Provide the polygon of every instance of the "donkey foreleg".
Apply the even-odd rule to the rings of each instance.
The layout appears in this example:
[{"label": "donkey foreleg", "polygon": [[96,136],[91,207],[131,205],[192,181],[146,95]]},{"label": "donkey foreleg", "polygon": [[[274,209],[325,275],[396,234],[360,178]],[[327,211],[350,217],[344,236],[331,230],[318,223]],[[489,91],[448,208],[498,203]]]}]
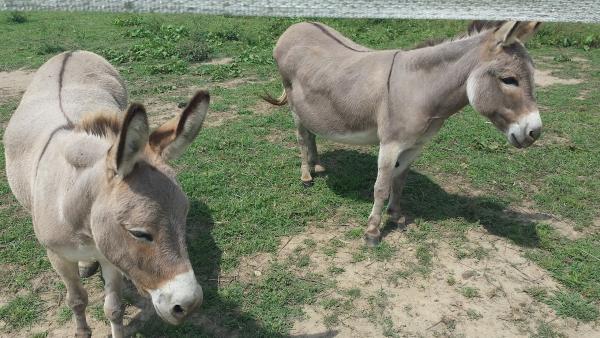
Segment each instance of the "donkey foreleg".
[{"label": "donkey foreleg", "polygon": [[378,243],[380,239],[380,233],[379,226],[381,222],[381,215],[385,200],[389,197],[389,195],[392,179],[392,175],[396,161],[399,155],[403,151],[403,147],[398,142],[390,142],[392,143],[381,144],[380,146],[378,158],[378,172],[376,181],[374,187],[374,201],[371,213],[368,219],[368,225],[365,235],[365,239],[369,245],[374,245]]},{"label": "donkey foreleg", "polygon": [[400,206],[400,198],[405,185],[410,166],[415,159],[421,152],[421,147],[414,147],[400,153],[394,166],[391,189],[387,211],[388,215],[390,215],[390,219],[394,222],[398,223],[403,215]]},{"label": "donkey foreleg", "polygon": [[53,267],[58,273],[63,281],[67,290],[67,302],[75,317],[76,327],[75,337],[91,337],[91,331],[87,323],[85,312],[88,302],[88,296],[86,291],[80,281],[78,269],[78,263],[69,261],[61,257],[49,250],[47,250],[47,255]]},{"label": "donkey foreleg", "polygon": [[124,337],[123,319],[124,309],[122,303],[122,296],[123,278],[121,273],[111,264],[107,262],[102,262],[102,273],[105,283],[105,295],[104,310],[105,316],[109,319],[111,326],[112,338],[120,338]]},{"label": "donkey foreleg", "polygon": [[394,170],[391,189],[387,210],[388,214],[392,222],[400,223],[400,220],[403,215],[401,210],[400,203],[400,198],[404,187],[406,182],[406,178],[408,174],[409,169],[407,168],[402,171]]}]

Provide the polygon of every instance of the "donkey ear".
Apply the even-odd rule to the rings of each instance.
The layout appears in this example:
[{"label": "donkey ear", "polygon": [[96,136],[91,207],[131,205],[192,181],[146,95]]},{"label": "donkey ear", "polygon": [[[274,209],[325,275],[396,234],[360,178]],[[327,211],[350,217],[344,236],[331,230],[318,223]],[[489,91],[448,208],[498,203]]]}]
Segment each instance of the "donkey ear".
[{"label": "donkey ear", "polygon": [[520,25],[517,35],[518,33],[518,39],[522,42],[524,43],[531,38],[540,27],[542,23],[533,21],[534,22],[526,22],[521,25]]},{"label": "donkey ear", "polygon": [[507,21],[507,22],[498,27],[494,32],[494,37],[498,43],[504,46],[508,46],[516,42],[518,38],[518,29],[521,23],[517,21]]},{"label": "donkey ear", "polygon": [[134,103],[129,106],[122,123],[116,146],[116,151],[111,154],[110,159],[113,160],[114,167],[117,175],[123,178],[127,176],[133,169],[140,156],[143,152],[148,139],[149,131],[147,116],[145,109],[141,104]]},{"label": "donkey ear", "polygon": [[149,144],[152,149],[166,160],[170,160],[178,158],[193,141],[200,130],[208,109],[210,98],[208,91],[202,90],[196,93],[192,98],[179,116],[165,123],[158,128],[150,135]]}]

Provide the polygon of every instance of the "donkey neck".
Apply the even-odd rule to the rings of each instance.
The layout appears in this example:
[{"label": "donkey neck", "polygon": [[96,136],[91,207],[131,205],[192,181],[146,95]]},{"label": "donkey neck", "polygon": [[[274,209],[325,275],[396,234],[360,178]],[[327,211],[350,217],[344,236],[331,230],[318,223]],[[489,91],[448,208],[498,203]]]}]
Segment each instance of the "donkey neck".
[{"label": "donkey neck", "polygon": [[412,73],[419,80],[416,84],[422,92],[427,101],[420,104],[432,118],[446,118],[459,111],[469,103],[467,95],[466,86],[468,77],[478,64],[480,56],[480,47],[484,40],[484,33],[452,41],[444,42],[438,45],[413,50],[406,52],[408,59],[406,65],[406,71]]}]

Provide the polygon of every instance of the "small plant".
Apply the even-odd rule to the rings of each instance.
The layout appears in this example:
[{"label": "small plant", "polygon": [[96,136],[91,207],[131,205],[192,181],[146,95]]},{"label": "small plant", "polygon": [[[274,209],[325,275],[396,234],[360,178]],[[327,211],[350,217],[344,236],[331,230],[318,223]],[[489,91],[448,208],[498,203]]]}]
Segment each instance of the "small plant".
[{"label": "small plant", "polygon": [[328,270],[329,273],[334,275],[338,275],[346,271],[345,270],[345,269],[338,267],[331,266]]},{"label": "small plant", "polygon": [[345,238],[350,239],[360,239],[363,235],[363,229],[359,227],[355,227],[345,233]]},{"label": "small plant", "polygon": [[447,279],[447,281],[446,279],[447,284],[451,286],[456,284],[456,280],[454,276],[452,275],[450,275]]},{"label": "small plant", "polygon": [[469,309],[466,311],[467,317],[471,320],[477,320],[483,318],[483,317],[480,313],[473,309]]},{"label": "small plant", "polygon": [[166,74],[175,73],[182,74],[186,72],[188,68],[187,63],[181,60],[175,60],[169,63],[163,64],[150,65],[148,68],[150,74]]},{"label": "small plant", "polygon": [[92,318],[93,318],[98,321],[103,322],[108,325],[109,321],[106,317],[103,308],[103,306],[99,304],[96,304],[89,307],[89,312]]},{"label": "small plant", "polygon": [[304,239],[303,243],[307,246],[306,247],[310,249],[315,248],[317,244],[316,241],[310,238],[306,238],[308,239]]},{"label": "small plant", "polygon": [[431,266],[432,262],[432,254],[430,249],[428,245],[422,244],[417,247],[415,255],[419,263],[420,264],[424,266]]},{"label": "small plant", "polygon": [[569,62],[573,60],[570,57],[563,54],[559,54],[559,55],[554,56],[553,60],[557,62]]},{"label": "small plant", "polygon": [[299,257],[298,258],[296,262],[296,266],[301,268],[303,267],[307,267],[310,263],[310,258],[308,255],[304,254]]},{"label": "small plant", "polygon": [[460,293],[465,297],[469,299],[480,297],[479,292],[477,288],[465,286],[460,289]]},{"label": "small plant", "polygon": [[366,259],[366,255],[364,251],[360,250],[362,251],[353,252],[351,262],[353,263],[357,263],[365,260]]},{"label": "small plant", "polygon": [[531,335],[531,338],[566,338],[567,336],[559,332],[556,332],[549,324],[544,322],[540,322],[537,328],[537,332]]},{"label": "small plant", "polygon": [[68,307],[67,306],[63,306],[58,310],[57,317],[57,322],[62,325],[71,319],[73,314],[72,310]]},{"label": "small plant", "polygon": [[236,63],[231,63],[233,64],[228,64],[208,67],[206,71],[202,72],[203,73],[210,75],[212,81],[223,81],[229,79],[238,77],[241,75],[241,71],[239,67]]},{"label": "small plant", "polygon": [[339,322],[339,318],[337,313],[331,313],[333,314],[328,314],[324,317],[323,322],[326,328],[332,328],[336,326]]},{"label": "small plant", "polygon": [[117,26],[124,27],[138,26],[142,24],[143,22],[142,17],[135,15],[133,16],[125,16],[116,18],[113,22],[113,24]]},{"label": "small plant", "polygon": [[56,42],[45,41],[38,47],[37,52],[38,55],[50,55],[60,53],[68,49],[65,48],[65,47],[60,44]]},{"label": "small plant", "polygon": [[537,301],[542,302],[544,302],[547,298],[547,291],[545,288],[541,287],[533,286],[535,287],[530,287],[524,290],[524,292],[528,294],[530,296]]},{"label": "small plant", "polygon": [[9,23],[20,24],[27,22],[28,20],[27,16],[23,13],[18,11],[12,11],[14,12],[10,12],[8,16],[8,21]]},{"label": "small plant", "polygon": [[354,299],[359,298],[361,294],[361,290],[357,288],[353,288],[348,290],[347,289],[346,293],[350,298]]}]

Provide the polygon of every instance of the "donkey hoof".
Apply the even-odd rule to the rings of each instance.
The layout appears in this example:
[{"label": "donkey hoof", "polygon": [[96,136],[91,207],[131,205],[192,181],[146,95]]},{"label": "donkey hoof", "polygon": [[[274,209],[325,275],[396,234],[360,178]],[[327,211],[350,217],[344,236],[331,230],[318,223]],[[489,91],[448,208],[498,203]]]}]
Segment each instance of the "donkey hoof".
[{"label": "donkey hoof", "polygon": [[89,329],[77,329],[75,333],[75,337],[78,338],[90,338],[92,337],[91,330]]},{"label": "donkey hoof", "polygon": [[95,274],[99,268],[99,264],[96,260],[95,262],[79,262],[78,266],[79,274],[81,278],[87,278]]},{"label": "donkey hoof", "polygon": [[379,245],[381,241],[381,236],[379,235],[374,235],[367,233],[366,232],[364,236],[365,244],[369,247],[375,247]]},{"label": "donkey hoof", "polygon": [[302,183],[304,187],[304,188],[308,188],[313,186],[314,185],[314,181],[312,180],[308,181],[302,181]]}]

